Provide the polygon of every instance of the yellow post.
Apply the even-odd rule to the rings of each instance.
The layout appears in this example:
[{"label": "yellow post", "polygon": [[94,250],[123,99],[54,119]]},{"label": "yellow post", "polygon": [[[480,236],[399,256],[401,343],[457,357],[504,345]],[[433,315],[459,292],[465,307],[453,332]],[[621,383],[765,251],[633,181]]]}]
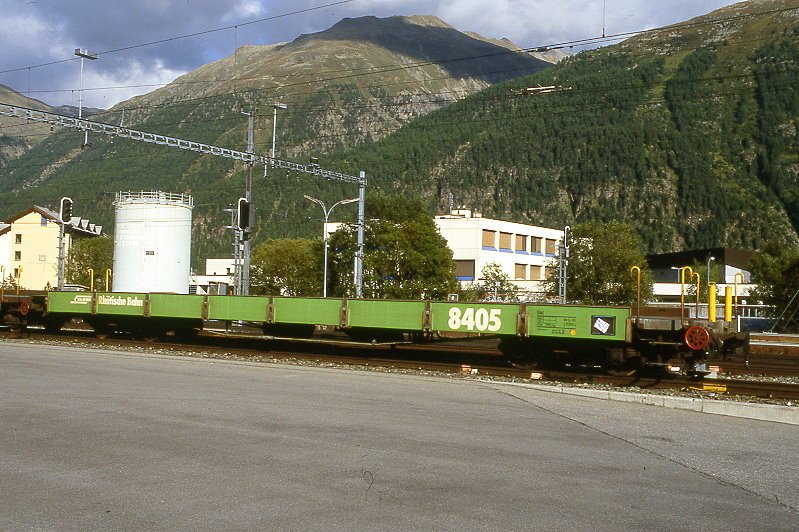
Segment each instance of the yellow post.
[{"label": "yellow post", "polygon": [[19,296],[20,288],[20,282],[23,269],[23,267],[19,266],[16,271],[16,295]]},{"label": "yellow post", "polygon": [[708,283],[708,318],[709,322],[714,323],[717,321],[716,310],[717,299],[716,288],[716,283]]},{"label": "yellow post", "polygon": [[745,278],[742,272],[736,272],[734,278],[734,314],[737,318],[738,314],[738,280],[740,275],[741,283],[745,283]]},{"label": "yellow post", "polygon": [[688,271],[689,273],[689,278],[693,273],[693,269],[689,266],[684,266],[679,269],[680,273],[681,295],[681,324],[685,323],[684,322],[684,312],[685,280],[685,272]]},{"label": "yellow post", "polygon": [[691,277],[696,279],[696,292],[695,313],[695,317],[699,317],[700,294],[700,276],[699,272],[693,272]]},{"label": "yellow post", "polygon": [[106,269],[105,276],[105,292],[109,292],[110,283],[110,279],[112,274],[112,270],[110,269]]},{"label": "yellow post", "polygon": [[94,292],[94,270],[91,268],[88,269],[88,270],[90,278],[90,291],[93,292]]},{"label": "yellow post", "polygon": [[641,283],[641,271],[640,267],[636,266],[632,266],[630,269],[630,275],[636,274],[637,282],[637,306],[636,319],[640,318],[640,305]]},{"label": "yellow post", "polygon": [[732,322],[732,287],[726,285],[725,290],[725,301],[724,322]]}]

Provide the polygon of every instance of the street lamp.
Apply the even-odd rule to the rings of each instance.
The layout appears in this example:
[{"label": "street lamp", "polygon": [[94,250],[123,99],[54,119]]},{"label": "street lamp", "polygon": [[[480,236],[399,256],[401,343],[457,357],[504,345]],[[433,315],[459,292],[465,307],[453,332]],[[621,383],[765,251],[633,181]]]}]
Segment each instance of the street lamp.
[{"label": "street lamp", "polygon": [[275,158],[276,129],[277,109],[283,109],[283,110],[287,109],[287,105],[283,103],[274,102],[272,105],[274,109],[273,122],[273,133],[272,142],[271,157]]},{"label": "street lamp", "polygon": [[[78,118],[82,119],[83,92],[83,81],[84,59],[94,60],[98,59],[99,55],[88,50],[77,48],[74,51],[74,55],[80,57],[80,74],[79,97],[79,113]],[[84,147],[88,145],[88,130],[85,130],[84,141],[81,147]]]},{"label": "street lamp", "polygon": [[714,256],[710,256],[707,260],[707,282],[709,283],[712,281],[711,276],[711,261],[715,261],[716,260]]},{"label": "street lamp", "polygon": [[303,195],[306,199],[316,203],[321,206],[324,214],[323,236],[324,246],[324,263],[323,286],[323,297],[327,297],[327,282],[328,260],[328,238],[327,225],[330,214],[337,205],[358,202],[360,198],[356,198],[341,200],[332,205],[328,210],[324,202],[316,198],[307,195]]}]

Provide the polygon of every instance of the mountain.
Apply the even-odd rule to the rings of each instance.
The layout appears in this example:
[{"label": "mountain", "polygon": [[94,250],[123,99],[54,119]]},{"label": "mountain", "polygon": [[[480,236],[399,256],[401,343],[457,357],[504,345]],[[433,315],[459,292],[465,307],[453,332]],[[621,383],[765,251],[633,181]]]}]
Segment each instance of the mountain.
[{"label": "mountain", "polygon": [[78,107],[73,105],[62,105],[52,108],[52,112],[63,115],[73,117],[78,117],[80,113],[84,118],[88,118],[106,111],[103,108],[83,107],[82,110]]},{"label": "mountain", "polygon": [[[724,246],[758,248],[771,239],[799,243],[799,92],[799,6],[795,0],[755,0],[737,4],[681,24],[646,32],[619,44],[574,55],[542,70],[540,59],[489,39],[458,33],[441,21],[427,17],[346,19],[325,32],[298,37],[294,42],[264,47],[242,47],[232,56],[198,69],[164,88],[122,104],[102,115],[103,120],[174,136],[242,149],[247,146],[242,111],[257,106],[256,151],[263,154],[271,147],[272,103],[281,100],[290,106],[278,114],[277,155],[304,161],[316,155],[324,167],[350,173],[366,170],[370,190],[380,189],[428,198],[431,212],[445,208],[447,195],[487,216],[553,227],[589,220],[623,220],[635,226],[651,253]],[[245,168],[227,160],[95,136],[91,148],[81,151],[75,131],[52,135],[0,172],[0,185],[10,192],[0,208],[0,216],[31,203],[52,204],[67,191],[76,201],[76,213],[109,225],[114,190],[151,188],[192,193],[195,198],[195,261],[228,253],[230,236],[224,229],[231,219],[222,210],[242,194]],[[356,194],[352,187],[273,169],[253,175],[259,223],[253,240],[282,236],[313,236],[318,234],[321,214],[304,193],[332,203]],[[555,91],[538,93],[525,88],[554,85]],[[353,207],[340,206],[335,217],[349,217]],[[460,43],[448,48],[442,36]],[[527,68],[538,72],[517,78]],[[467,64],[472,76],[463,78]]]},{"label": "mountain", "polygon": [[[168,105],[173,113],[190,117],[201,109],[204,116],[219,112],[218,122],[228,121],[227,131],[241,127],[241,111],[257,108],[264,114],[262,139],[271,137],[272,102],[288,103],[288,110],[280,113],[281,137],[285,156],[295,157],[349,146],[384,136],[410,120],[499,82],[536,72],[556,62],[544,55],[524,52],[508,41],[496,42],[478,35],[461,33],[435,16],[344,18],[326,31],[300,36],[291,43],[257,46],[242,46],[231,56],[204,66],[179,78],[168,86],[119,105],[113,110],[128,109],[131,121],[144,121]],[[380,128],[366,127],[378,123]],[[260,141],[266,148],[270,142]]]},{"label": "mountain", "polygon": [[[759,0],[736,4],[681,24],[647,32],[619,44],[578,54],[532,76],[495,85],[473,96],[414,121],[387,138],[325,159],[323,164],[352,171],[363,167],[372,176],[370,185],[429,197],[431,209],[444,210],[450,192],[457,202],[498,218],[554,227],[590,220],[624,220],[638,229],[651,253],[724,246],[756,249],[772,239],[796,245],[799,238],[799,1]],[[554,92],[534,94],[524,88],[555,85]]]},{"label": "mountain", "polygon": [[[0,116],[0,169],[11,160],[20,156],[49,135],[50,127],[45,124],[29,123],[21,123],[16,119]],[[42,102],[25,96],[7,86],[0,84],[0,102],[33,109],[52,111],[51,107]]]},{"label": "mountain", "polygon": [[[167,135],[244,150],[247,146],[245,110],[256,109],[255,151],[267,154],[272,143],[273,102],[287,103],[288,109],[279,111],[277,129],[278,156],[303,159],[382,138],[416,118],[504,80],[536,72],[555,62],[523,51],[505,39],[497,42],[475,34],[461,33],[436,17],[404,17],[344,19],[326,31],[297,37],[293,42],[262,46],[241,46],[234,54],[186,74],[165,87],[119,104],[94,119]],[[195,227],[202,235],[194,256],[228,252],[224,228],[230,218],[221,210],[236,201],[243,191],[244,168],[224,159],[90,135],[91,147],[80,150],[80,133],[61,130],[0,170],[0,184],[7,193],[0,207],[0,218],[33,203],[54,205],[60,195],[68,193],[76,200],[76,209],[91,209],[91,218],[108,227],[112,220],[112,194],[120,189],[158,189],[191,193],[196,197]],[[299,222],[284,213],[307,210],[295,178],[287,179],[272,171],[270,177],[256,176],[256,198],[259,203],[262,234],[307,234],[315,223],[302,217]],[[313,184],[309,190],[321,196],[327,192],[325,184]]]}]

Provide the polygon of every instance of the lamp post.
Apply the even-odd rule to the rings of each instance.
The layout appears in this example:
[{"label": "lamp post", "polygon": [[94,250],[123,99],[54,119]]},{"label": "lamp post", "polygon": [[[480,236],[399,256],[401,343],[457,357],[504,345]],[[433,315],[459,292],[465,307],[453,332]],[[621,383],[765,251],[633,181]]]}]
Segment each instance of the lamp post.
[{"label": "lamp post", "polygon": [[328,237],[327,226],[330,214],[337,205],[358,202],[360,198],[356,198],[341,200],[332,205],[329,210],[327,209],[325,203],[318,199],[304,194],[304,198],[305,198],[320,205],[324,214],[323,236],[324,246],[324,262],[323,285],[323,297],[327,297],[327,283],[328,261]]},{"label": "lamp post", "polygon": [[276,129],[277,109],[283,109],[283,110],[287,109],[287,104],[276,102],[272,104],[274,110],[273,119],[273,131],[272,142],[271,157],[275,158],[276,133]]},{"label": "lamp post", "polygon": [[[78,118],[82,119],[83,92],[83,81],[84,59],[94,60],[98,59],[99,55],[88,50],[77,48],[74,51],[74,55],[80,57],[80,74],[79,97],[79,111]],[[88,145],[88,130],[84,130],[84,141],[81,147],[84,147]]]},{"label": "lamp post", "polygon": [[711,276],[711,261],[715,261],[716,260],[714,256],[710,256],[707,260],[707,281],[710,282],[712,281]]}]

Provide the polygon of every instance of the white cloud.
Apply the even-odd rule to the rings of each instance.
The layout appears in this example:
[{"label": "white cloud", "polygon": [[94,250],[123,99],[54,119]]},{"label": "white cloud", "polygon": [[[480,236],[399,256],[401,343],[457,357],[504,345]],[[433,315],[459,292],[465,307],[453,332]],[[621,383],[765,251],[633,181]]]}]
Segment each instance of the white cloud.
[{"label": "white cloud", "polygon": [[256,0],[243,0],[236,3],[224,17],[224,21],[238,21],[261,16],[266,12],[261,2]]},{"label": "white cloud", "polygon": [[109,108],[120,102],[139,95],[145,94],[171,82],[187,72],[168,68],[161,60],[157,60],[152,63],[145,65],[139,62],[130,62],[124,69],[110,73],[92,72],[87,68],[84,73],[84,105],[88,107]]}]

